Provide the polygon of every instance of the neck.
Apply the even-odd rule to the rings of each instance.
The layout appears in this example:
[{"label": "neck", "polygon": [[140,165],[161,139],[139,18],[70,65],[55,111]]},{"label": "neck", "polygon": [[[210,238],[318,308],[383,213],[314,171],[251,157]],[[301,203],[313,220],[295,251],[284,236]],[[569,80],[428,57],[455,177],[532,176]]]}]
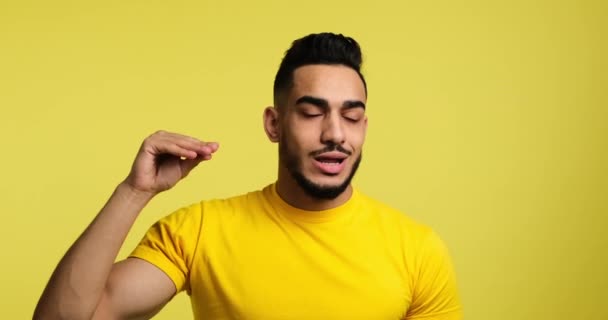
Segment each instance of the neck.
[{"label": "neck", "polygon": [[339,206],[347,202],[350,198],[353,192],[351,184],[340,195],[333,199],[321,199],[311,196],[303,190],[297,182],[293,178],[286,168],[280,166],[276,188],[278,195],[288,204],[299,209],[310,211],[318,211],[331,209]]}]

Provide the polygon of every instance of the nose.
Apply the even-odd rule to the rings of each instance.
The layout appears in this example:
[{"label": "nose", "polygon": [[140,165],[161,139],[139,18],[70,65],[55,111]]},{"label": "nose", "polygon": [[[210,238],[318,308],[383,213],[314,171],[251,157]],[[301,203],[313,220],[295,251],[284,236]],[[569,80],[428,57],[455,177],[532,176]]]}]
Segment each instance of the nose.
[{"label": "nose", "polygon": [[324,118],[321,137],[322,143],[327,144],[331,143],[337,145],[342,145],[345,141],[345,137],[343,125],[340,119],[339,115],[331,114]]}]

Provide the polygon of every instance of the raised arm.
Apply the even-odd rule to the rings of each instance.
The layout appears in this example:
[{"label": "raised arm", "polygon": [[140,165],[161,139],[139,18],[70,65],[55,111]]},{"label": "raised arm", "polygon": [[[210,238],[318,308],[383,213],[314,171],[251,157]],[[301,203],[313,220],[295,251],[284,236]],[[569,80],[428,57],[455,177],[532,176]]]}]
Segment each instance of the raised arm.
[{"label": "raised arm", "polygon": [[172,187],[202,161],[209,160],[218,148],[218,143],[206,143],[191,137],[160,131],[145,139],[136,157],[128,177],[117,186],[109,200],[82,234],[70,248],[61,260],[52,275],[39,301],[33,319],[147,319],[160,310],[164,304],[170,300],[176,290],[170,279],[161,271],[149,263],[135,258],[130,258],[115,264],[116,257],[129,231],[140,212],[151,199],[159,193]]}]

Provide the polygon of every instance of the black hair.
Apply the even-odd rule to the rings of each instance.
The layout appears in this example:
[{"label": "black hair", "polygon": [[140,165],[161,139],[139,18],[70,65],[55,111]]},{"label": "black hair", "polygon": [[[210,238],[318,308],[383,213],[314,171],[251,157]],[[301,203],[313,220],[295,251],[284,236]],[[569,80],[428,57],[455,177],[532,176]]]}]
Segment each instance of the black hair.
[{"label": "black hair", "polygon": [[275,106],[280,105],[279,98],[293,86],[293,73],[298,68],[307,65],[321,64],[332,65],[343,65],[351,68],[356,71],[362,81],[367,95],[367,86],[364,78],[361,73],[362,55],[359,44],[352,37],[347,37],[341,34],[327,33],[309,34],[308,35],[293,42],[291,47],[287,50],[275,77],[273,90],[274,96]]}]

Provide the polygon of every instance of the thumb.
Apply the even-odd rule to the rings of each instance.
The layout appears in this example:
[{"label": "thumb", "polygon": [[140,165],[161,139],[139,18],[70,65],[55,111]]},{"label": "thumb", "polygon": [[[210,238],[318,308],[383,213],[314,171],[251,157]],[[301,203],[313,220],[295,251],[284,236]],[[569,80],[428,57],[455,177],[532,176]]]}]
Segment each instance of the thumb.
[{"label": "thumb", "polygon": [[182,174],[182,177],[186,177],[192,170],[193,169],[204,160],[208,160],[211,156],[202,156],[200,155],[193,159],[189,159],[181,160],[180,162],[180,166]]}]

